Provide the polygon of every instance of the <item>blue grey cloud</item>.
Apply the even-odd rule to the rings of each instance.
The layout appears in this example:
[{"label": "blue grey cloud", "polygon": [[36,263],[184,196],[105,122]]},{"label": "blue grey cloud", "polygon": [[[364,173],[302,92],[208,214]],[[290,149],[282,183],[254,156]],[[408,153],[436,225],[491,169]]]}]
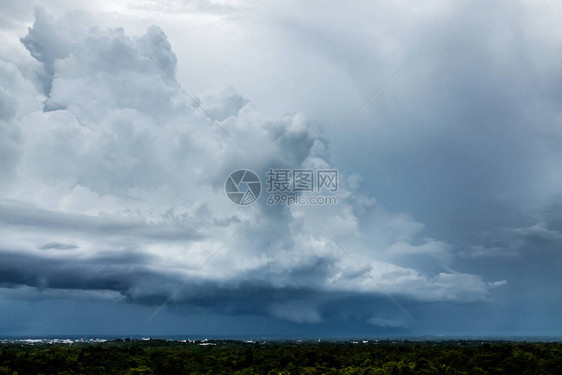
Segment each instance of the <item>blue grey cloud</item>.
[{"label": "blue grey cloud", "polygon": [[[298,15],[290,4],[213,7],[174,8],[169,4],[153,5],[168,16],[168,24],[154,18],[153,7],[115,8],[119,23],[110,22],[85,3],[86,11],[67,11],[65,4],[35,9],[33,25],[23,35],[7,32],[25,55],[0,55],[0,170],[6,178],[0,181],[0,256],[2,293],[13,309],[35,302],[62,298],[72,304],[80,294],[93,305],[133,314],[139,322],[172,295],[162,314],[167,317],[207,316],[218,323],[258,315],[264,330],[355,332],[362,330],[408,333],[511,332],[527,326],[529,332],[547,332],[546,320],[556,332],[562,322],[554,316],[561,307],[555,285],[560,284],[560,153],[559,72],[556,54],[562,42],[543,25],[555,28],[550,4],[492,3],[485,17],[468,4],[431,3],[425,10],[410,4],[358,3],[347,9],[302,5]],[[269,168],[339,168],[341,181],[337,207],[269,207],[263,200],[245,210],[230,205],[222,190],[226,176],[234,169],[251,168],[262,177]],[[412,61],[333,139],[328,138],[401,63],[414,53]],[[308,218],[316,219],[380,285],[376,284]],[[384,294],[389,291],[415,318],[410,322]],[[193,95],[194,102],[182,93],[161,68]],[[225,130],[256,157],[252,159],[224,134]],[[221,249],[223,243],[251,216],[248,225]],[[201,110],[201,105],[221,124],[222,130]],[[209,254],[220,247],[220,252],[206,264]],[[180,293],[173,294],[187,280],[192,280]],[[156,317],[163,331],[170,327]],[[194,16],[204,14],[209,24]]]}]

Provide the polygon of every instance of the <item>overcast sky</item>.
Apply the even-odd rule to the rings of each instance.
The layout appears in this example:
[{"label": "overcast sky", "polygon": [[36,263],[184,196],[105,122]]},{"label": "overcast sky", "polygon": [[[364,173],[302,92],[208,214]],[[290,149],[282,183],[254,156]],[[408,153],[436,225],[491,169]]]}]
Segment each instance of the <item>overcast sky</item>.
[{"label": "overcast sky", "polygon": [[[562,333],[562,105],[562,4],[552,1],[363,2],[153,1],[39,1],[0,2],[0,295],[0,335],[141,334],[370,336],[381,335],[558,335]],[[264,181],[269,168],[339,170],[338,205],[329,206],[268,206],[265,191],[254,205],[236,207],[223,192],[227,175],[240,168],[252,169]],[[174,82],[178,82],[201,107],[188,97]]]}]

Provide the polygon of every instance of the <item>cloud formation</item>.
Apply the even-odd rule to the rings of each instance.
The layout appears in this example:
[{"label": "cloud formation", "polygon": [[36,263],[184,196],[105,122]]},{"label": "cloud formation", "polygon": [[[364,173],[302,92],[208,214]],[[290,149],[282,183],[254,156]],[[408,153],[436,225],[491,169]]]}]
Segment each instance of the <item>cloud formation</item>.
[{"label": "cloud formation", "polygon": [[[116,292],[130,303],[156,305],[173,295],[170,305],[179,311],[203,308],[230,314],[256,313],[297,322],[318,323],[328,314],[325,306],[353,295],[380,300],[387,292],[406,302],[481,302],[489,299],[490,288],[502,283],[489,284],[476,274],[456,271],[452,265],[455,254],[446,242],[423,237],[424,226],[406,213],[394,213],[383,207],[363,188],[361,176],[340,171],[342,183],[338,206],[313,208],[269,207],[262,201],[246,210],[231,206],[223,192],[224,179],[232,170],[247,166],[263,176],[270,167],[301,168],[334,167],[329,154],[321,145],[325,140],[321,128],[299,113],[278,117],[265,116],[232,87],[197,99],[241,145],[257,157],[252,161],[158,68],[153,59],[175,79],[178,60],[163,30],[153,25],[141,36],[128,36],[122,28],[103,30],[92,25],[90,15],[75,12],[56,20],[40,7],[35,10],[35,22],[21,41],[38,65],[33,74],[23,73],[13,63],[0,61],[2,137],[0,148],[2,173],[9,178],[1,182],[0,234],[5,240],[0,251],[3,286],[91,292]],[[249,223],[179,294],[173,294],[229,236],[252,215]],[[381,285],[376,284],[307,218],[311,217],[334,236]],[[370,306],[362,319],[378,326],[403,327],[390,318],[376,318]]]}]

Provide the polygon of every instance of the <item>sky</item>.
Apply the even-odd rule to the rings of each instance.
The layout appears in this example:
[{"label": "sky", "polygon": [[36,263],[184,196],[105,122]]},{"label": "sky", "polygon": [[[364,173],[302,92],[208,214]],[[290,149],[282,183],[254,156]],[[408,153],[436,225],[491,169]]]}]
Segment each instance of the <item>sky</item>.
[{"label": "sky", "polygon": [[[49,1],[0,1],[0,336],[83,335],[249,335],[318,337],[448,335],[513,336],[562,334],[562,68],[562,4],[552,1],[436,1],[282,2],[234,1]],[[337,205],[269,205],[266,178],[268,170],[338,170]],[[253,170],[262,182],[260,199],[249,205],[234,205],[225,192],[225,182],[233,170]]]}]

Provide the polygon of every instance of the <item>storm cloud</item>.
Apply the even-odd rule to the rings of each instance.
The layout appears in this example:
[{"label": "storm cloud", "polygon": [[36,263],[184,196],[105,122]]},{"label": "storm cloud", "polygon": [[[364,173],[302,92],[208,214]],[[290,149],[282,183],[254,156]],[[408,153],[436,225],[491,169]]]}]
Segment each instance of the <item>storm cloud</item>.
[{"label": "storm cloud", "polygon": [[[24,33],[14,24],[4,24],[5,33],[20,46],[0,55],[0,172],[0,284],[6,300],[34,300],[38,292],[48,300],[84,298],[93,303],[133,306],[155,310],[165,302],[164,313],[176,316],[259,316],[274,325],[288,323],[303,327],[348,324],[351,330],[367,326],[404,333],[426,332],[442,328],[449,332],[462,332],[458,325],[472,315],[471,330],[493,330],[491,322],[533,300],[533,307],[493,333],[510,329],[544,309],[560,311],[552,286],[560,283],[560,159],[559,67],[555,63],[562,41],[540,24],[552,22],[545,7],[503,2],[492,4],[486,18],[464,3],[454,5],[434,2],[424,9],[404,4],[356,4],[350,21],[335,7],[318,12],[304,4],[300,16],[290,12],[288,6],[247,4],[230,7],[181,7],[172,11],[164,4],[128,8],[132,13],[113,26],[93,9],[67,11],[66,6],[25,8],[31,25]],[[269,168],[338,168],[340,180],[337,205],[318,207],[270,207],[263,196],[253,207],[236,207],[229,202],[222,188],[230,171],[247,167],[263,178]],[[403,70],[336,136],[330,136],[393,71],[413,55]],[[242,48],[232,35],[246,35],[249,30],[263,30],[251,38],[248,46],[225,57],[221,47],[215,60],[208,53],[213,46]],[[184,43],[177,40],[182,18],[194,19]],[[151,15],[154,10],[168,14],[169,24],[157,22]],[[235,31],[209,30],[203,19]],[[386,20],[390,14],[404,21],[399,29]],[[413,316],[411,320],[393,301],[394,297]],[[361,37],[350,27],[350,23],[361,25]],[[268,93],[258,82],[270,82]],[[225,71],[218,68],[216,60],[224,61]],[[204,33],[209,47],[197,39]],[[235,68],[229,79],[224,72]]]}]

